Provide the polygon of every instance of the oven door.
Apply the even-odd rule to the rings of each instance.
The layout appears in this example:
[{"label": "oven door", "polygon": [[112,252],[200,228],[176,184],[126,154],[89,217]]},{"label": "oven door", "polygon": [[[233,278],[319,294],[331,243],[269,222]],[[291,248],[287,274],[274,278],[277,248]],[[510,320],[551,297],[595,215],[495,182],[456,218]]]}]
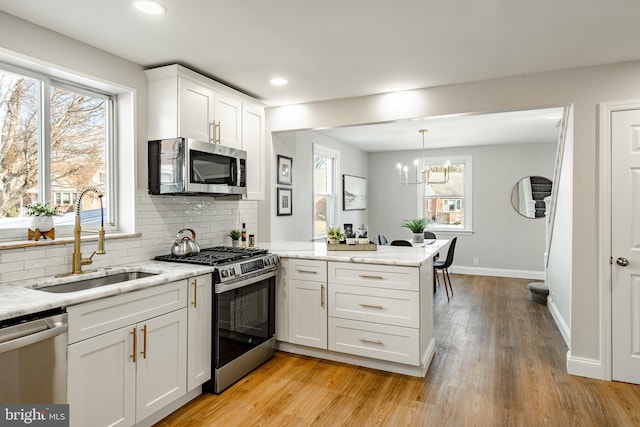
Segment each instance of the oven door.
[{"label": "oven door", "polygon": [[275,271],[267,273],[232,284],[216,285],[216,291],[214,297],[215,314],[214,319],[214,338],[215,368],[218,369],[271,339],[275,334]]}]

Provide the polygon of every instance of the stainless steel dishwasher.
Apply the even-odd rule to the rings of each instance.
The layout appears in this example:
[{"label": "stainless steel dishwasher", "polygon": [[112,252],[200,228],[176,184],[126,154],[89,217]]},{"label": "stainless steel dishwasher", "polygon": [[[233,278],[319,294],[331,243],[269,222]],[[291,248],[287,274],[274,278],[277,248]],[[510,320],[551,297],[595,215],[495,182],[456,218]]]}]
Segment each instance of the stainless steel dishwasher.
[{"label": "stainless steel dishwasher", "polygon": [[0,404],[54,404],[67,403],[67,314],[60,309],[56,309],[4,321],[0,325],[0,386]]}]

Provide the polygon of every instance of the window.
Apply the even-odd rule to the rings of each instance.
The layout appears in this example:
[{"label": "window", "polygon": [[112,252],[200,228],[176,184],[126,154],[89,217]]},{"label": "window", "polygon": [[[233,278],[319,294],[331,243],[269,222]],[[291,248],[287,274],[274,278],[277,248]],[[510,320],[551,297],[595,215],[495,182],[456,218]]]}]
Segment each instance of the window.
[{"label": "window", "polygon": [[[0,65],[0,228],[4,237],[23,238],[29,220],[25,215],[25,206],[37,201],[48,202],[57,207],[62,215],[53,219],[58,234],[73,223],[73,205],[84,187],[95,187],[105,190],[104,205],[105,223],[114,223],[109,207],[115,198],[109,184],[111,177],[112,135],[114,100],[113,96],[13,67]],[[100,222],[100,201],[94,193],[88,191],[82,201],[82,223]]]},{"label": "window", "polygon": [[471,156],[452,159],[429,158],[429,164],[433,166],[443,165],[448,159],[450,163],[449,179],[446,183],[423,185],[419,186],[420,214],[430,220],[428,228],[432,230],[471,231],[471,188]]},{"label": "window", "polygon": [[327,227],[335,224],[335,199],[336,155],[325,150],[319,149],[314,146],[314,189],[313,228],[314,239],[325,237]]}]

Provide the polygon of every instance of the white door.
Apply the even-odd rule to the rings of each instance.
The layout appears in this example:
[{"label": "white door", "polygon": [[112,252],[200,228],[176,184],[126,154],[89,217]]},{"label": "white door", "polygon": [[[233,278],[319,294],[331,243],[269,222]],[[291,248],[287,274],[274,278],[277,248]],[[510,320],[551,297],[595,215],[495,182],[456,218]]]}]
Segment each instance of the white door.
[{"label": "white door", "polygon": [[614,380],[640,384],[640,110],[613,111],[611,122],[611,148],[612,192],[611,196],[612,242],[612,363],[613,368],[612,375]]}]

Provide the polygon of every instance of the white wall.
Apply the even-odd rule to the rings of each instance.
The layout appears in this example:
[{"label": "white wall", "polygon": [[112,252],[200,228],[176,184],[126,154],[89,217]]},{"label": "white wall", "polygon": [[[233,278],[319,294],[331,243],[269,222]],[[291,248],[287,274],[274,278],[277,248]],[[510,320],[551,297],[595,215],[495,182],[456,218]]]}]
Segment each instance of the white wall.
[{"label": "white wall", "polygon": [[[511,192],[514,185],[522,178],[528,176],[542,176],[552,179],[556,148],[556,143],[506,145],[494,145],[478,147],[427,150],[426,157],[472,156],[473,190],[473,233],[469,235],[439,232],[438,236],[449,238],[458,235],[453,271],[491,275],[520,277],[543,278],[545,242],[545,222],[543,218],[534,219],[526,218],[517,213],[511,205]],[[373,232],[384,234],[390,240],[411,238],[411,231],[400,227],[402,220],[417,217],[417,186],[403,186],[398,183],[396,163],[411,164],[413,160],[422,154],[418,151],[370,153],[369,158],[371,193],[370,226]],[[478,267],[473,268],[472,259],[478,258]]]},{"label": "white wall", "polygon": [[599,310],[599,264],[596,237],[598,233],[597,176],[597,109],[600,102],[640,98],[640,61],[532,74],[410,91],[272,108],[267,110],[267,131],[274,131],[342,126],[451,114],[517,110],[574,104],[574,127],[572,223],[572,261],[571,354],[588,365],[596,366],[604,362],[600,358],[602,342],[600,328],[603,322]]},{"label": "white wall", "polygon": [[[121,222],[126,224],[128,232],[142,232],[141,236],[107,240],[107,254],[94,257],[94,267],[103,267],[150,259],[156,255],[169,252],[176,233],[183,227],[193,228],[202,247],[230,243],[226,235],[231,227],[239,227],[241,221],[246,221],[248,233],[260,236],[257,217],[257,202],[219,201],[205,197],[152,197],[147,194],[147,89],[146,77],[141,66],[92,47],[0,12],[0,60],[19,59],[23,65],[30,63],[39,69],[62,75],[67,74],[78,75],[116,89],[121,93],[118,100],[129,105],[118,117],[119,121],[119,205],[122,212]],[[73,244],[8,249],[0,249],[0,283],[18,283],[21,279],[41,277],[70,271]],[[96,241],[83,244],[85,254],[89,254],[96,246]]]},{"label": "white wall", "polygon": [[[341,226],[345,223],[351,223],[355,228],[368,223],[368,210],[346,211],[342,210],[342,174],[367,177],[367,154],[360,150],[333,139],[312,131],[280,132],[272,135],[273,162],[271,170],[276,171],[277,154],[293,158],[292,175],[292,186],[277,184],[275,172],[270,174],[272,184],[271,191],[273,215],[271,221],[271,232],[270,241],[292,240],[297,241],[311,241],[313,237],[313,145],[325,147],[339,154],[336,188],[337,205],[335,213],[335,224]],[[293,189],[293,216],[276,216],[276,199],[277,187]],[[369,196],[372,189],[369,184]]]}]

